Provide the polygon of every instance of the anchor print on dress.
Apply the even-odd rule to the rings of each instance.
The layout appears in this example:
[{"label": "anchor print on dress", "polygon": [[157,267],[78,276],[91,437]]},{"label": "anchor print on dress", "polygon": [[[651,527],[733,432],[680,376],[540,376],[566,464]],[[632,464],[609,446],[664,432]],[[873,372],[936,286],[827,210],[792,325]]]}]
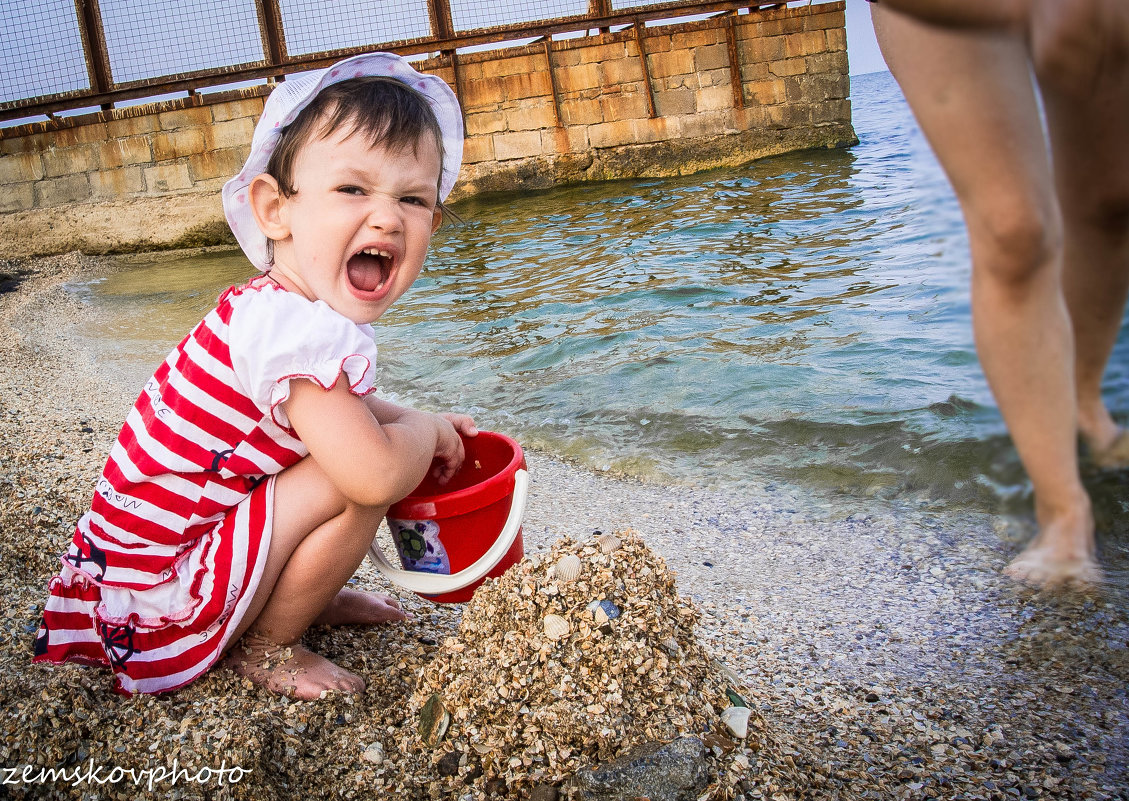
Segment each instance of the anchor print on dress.
[{"label": "anchor print on dress", "polygon": [[41,616],[40,626],[35,639],[34,648],[34,657],[44,656],[47,652],[49,637],[49,629]]},{"label": "anchor print on dress", "polygon": [[98,631],[103,643],[104,649],[113,667],[122,668],[128,659],[138,652],[134,644],[135,629],[127,623],[123,625],[112,625],[99,621],[98,626]]},{"label": "anchor print on dress", "polygon": [[404,567],[409,570],[441,574],[451,574],[449,558],[439,537],[440,527],[433,521],[427,520],[423,521],[390,519],[389,524],[394,536],[393,538]]},{"label": "anchor print on dress", "polygon": [[210,469],[213,472],[219,472],[226,461],[234,452],[234,449],[229,449],[218,451],[214,449],[210,451],[213,456],[213,460]]},{"label": "anchor print on dress", "polygon": [[[94,544],[86,534],[81,533],[81,545],[73,541],[63,559],[77,570],[81,570],[89,575],[96,581],[100,581],[105,573],[107,561],[105,552]],[[94,569],[82,567],[88,563],[92,564]]]}]

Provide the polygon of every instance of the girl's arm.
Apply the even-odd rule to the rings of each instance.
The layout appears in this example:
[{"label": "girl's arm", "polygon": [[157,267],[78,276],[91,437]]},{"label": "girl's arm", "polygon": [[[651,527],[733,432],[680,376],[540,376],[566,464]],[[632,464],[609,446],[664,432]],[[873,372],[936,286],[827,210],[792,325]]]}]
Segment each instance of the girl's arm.
[{"label": "girl's arm", "polygon": [[[438,416],[451,423],[459,436],[452,439],[440,439],[433,458],[436,464],[433,474],[440,484],[445,484],[459,467],[465,455],[461,437],[472,437],[478,435],[478,430],[470,416],[456,413],[440,413]],[[400,406],[380,398],[374,393],[364,396],[364,402],[377,421],[382,425],[395,422],[404,414],[420,414],[415,409]]]},{"label": "girl's arm", "polygon": [[348,380],[340,380],[328,392],[306,379],[292,379],[289,397],[283,408],[291,424],[317,463],[343,495],[354,502],[368,506],[384,507],[406,496],[425,476],[434,459],[439,458],[443,477],[449,477],[462,462],[462,445],[453,422],[443,417],[379,402],[373,410],[368,402],[348,391]]}]

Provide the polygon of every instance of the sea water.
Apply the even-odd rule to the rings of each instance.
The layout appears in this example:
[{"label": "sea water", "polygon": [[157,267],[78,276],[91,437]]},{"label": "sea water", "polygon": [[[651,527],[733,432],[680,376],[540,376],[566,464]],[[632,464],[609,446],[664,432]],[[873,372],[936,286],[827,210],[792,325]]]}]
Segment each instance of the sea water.
[{"label": "sea water", "polygon": [[[680,178],[632,180],[474,198],[455,207],[465,221],[440,229],[421,279],[375,327],[382,357],[377,383],[389,397],[426,409],[471,411],[481,427],[507,432],[522,442],[601,471],[735,491],[776,482],[854,496],[877,496],[992,510],[1029,510],[1030,489],[975,357],[970,322],[968,244],[958,204],[888,72],[852,78],[853,117],[860,143],[851,149],[807,151]],[[100,324],[86,333],[140,385],[173,344],[210,308],[219,292],[252,272],[239,251],[212,251],[188,257],[169,253],[129,257],[103,275],[71,286],[72,292],[98,308]],[[1125,476],[1088,476],[1103,530],[1129,533],[1129,499]],[[1129,323],[1109,364],[1107,400],[1124,423],[1129,407]]]}]

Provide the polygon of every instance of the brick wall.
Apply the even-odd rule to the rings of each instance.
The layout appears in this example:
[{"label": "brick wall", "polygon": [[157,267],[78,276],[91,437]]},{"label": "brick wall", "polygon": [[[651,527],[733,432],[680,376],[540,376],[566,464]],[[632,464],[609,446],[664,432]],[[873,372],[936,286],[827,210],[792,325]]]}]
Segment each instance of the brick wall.
[{"label": "brick wall", "polygon": [[[464,110],[467,132],[463,169],[454,199],[479,192],[537,188],[565,182],[688,173],[802,148],[845,146],[856,142],[851,124],[843,1],[647,28],[639,36],[634,30],[459,56],[457,67],[440,58],[415,65],[455,85]],[[242,166],[267,89],[260,87],[211,97],[121,109],[0,131],[0,257],[77,248],[95,252],[209,243],[228,238],[218,197],[219,186]],[[166,230],[154,230],[153,215],[159,215]]]}]

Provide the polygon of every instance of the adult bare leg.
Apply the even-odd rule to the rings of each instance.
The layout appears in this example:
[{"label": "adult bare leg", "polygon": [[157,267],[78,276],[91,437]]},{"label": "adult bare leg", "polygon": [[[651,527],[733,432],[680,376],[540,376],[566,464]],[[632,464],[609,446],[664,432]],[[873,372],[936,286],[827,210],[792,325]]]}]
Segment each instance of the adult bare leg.
[{"label": "adult bare leg", "polygon": [[1050,163],[1038,112],[1025,44],[1019,36],[1007,31],[956,31],[933,27],[879,6],[873,8],[875,30],[887,61],[948,176],[961,203],[969,233],[973,265],[972,292],[973,329],[981,364],[1035,491],[1039,535],[1006,569],[1011,576],[1038,584],[1094,579],[1097,575],[1090,504],[1078,474],[1072,333],[1061,286],[1061,236]]},{"label": "adult bare leg", "polygon": [[360,563],[386,510],[359,506],[342,497],[311,457],[281,472],[275,482],[274,525],[264,573],[243,624],[233,637],[226,666],[277,692],[304,698],[317,698],[326,690],[360,692],[365,686],[361,678],[302,646],[298,641],[311,623],[371,623],[405,618],[397,602],[385,596],[342,589]]},{"label": "adult bare leg", "polygon": [[1033,59],[1044,97],[1053,152],[1056,181],[1064,223],[1064,292],[1071,314],[1075,343],[1075,364],[1079,427],[1094,462],[1106,468],[1129,468],[1129,434],[1117,426],[1101,397],[1101,382],[1119,332],[1129,288],[1129,102],[1129,10],[1123,0],[1055,0],[1033,16]]}]

